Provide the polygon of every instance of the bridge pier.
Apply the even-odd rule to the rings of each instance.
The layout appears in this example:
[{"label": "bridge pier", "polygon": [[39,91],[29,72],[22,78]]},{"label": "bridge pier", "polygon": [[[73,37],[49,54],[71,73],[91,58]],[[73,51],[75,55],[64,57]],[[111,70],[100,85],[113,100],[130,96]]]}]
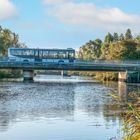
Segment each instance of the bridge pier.
[{"label": "bridge pier", "polygon": [[138,71],[127,71],[125,72],[119,72],[118,77],[119,81],[121,82],[134,83],[140,83],[140,72]]},{"label": "bridge pier", "polygon": [[66,70],[62,70],[61,73],[62,76],[68,76],[68,71]]},{"label": "bridge pier", "polygon": [[118,85],[118,96],[120,97],[122,105],[126,105],[127,104],[127,100],[128,96],[127,98],[128,94],[128,90],[127,83],[123,82],[120,82],[119,80]]},{"label": "bridge pier", "polygon": [[118,74],[118,78],[120,82],[127,82],[127,71],[125,72],[119,72]]},{"label": "bridge pier", "polygon": [[34,70],[23,70],[23,81],[26,82],[33,82],[34,80]]}]

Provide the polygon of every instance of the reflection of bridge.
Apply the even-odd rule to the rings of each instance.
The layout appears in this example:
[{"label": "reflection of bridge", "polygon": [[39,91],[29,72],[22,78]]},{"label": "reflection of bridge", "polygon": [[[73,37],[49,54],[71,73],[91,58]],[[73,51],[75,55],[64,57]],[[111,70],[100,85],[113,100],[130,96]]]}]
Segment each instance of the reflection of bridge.
[{"label": "reflection of bridge", "polygon": [[75,62],[73,63],[66,63],[46,62],[28,62],[14,61],[12,62],[7,59],[0,61],[0,69],[19,69],[23,70],[23,75],[25,80],[28,79],[33,80],[34,74],[34,70],[60,70],[67,71],[65,70],[76,71],[94,71],[113,72],[119,72],[119,79],[124,81],[131,82],[140,82],[140,62],[138,61],[93,61],[91,62],[87,61],[83,61],[75,60]]}]

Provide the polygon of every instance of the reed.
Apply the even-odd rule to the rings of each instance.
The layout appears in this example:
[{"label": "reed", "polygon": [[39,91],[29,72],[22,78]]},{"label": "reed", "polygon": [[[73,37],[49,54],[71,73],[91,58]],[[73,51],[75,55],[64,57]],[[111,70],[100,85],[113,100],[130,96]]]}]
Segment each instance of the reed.
[{"label": "reed", "polygon": [[[131,100],[130,101],[132,102],[127,102],[125,109],[123,109],[121,114],[120,114],[122,118],[123,122],[123,126],[122,130],[124,133],[123,140],[140,140],[140,96],[139,98],[140,92],[138,93],[129,93],[129,95],[128,95]],[[121,99],[117,96],[114,94],[110,94],[113,99],[113,100],[117,101],[120,105],[120,109],[122,108]]]}]

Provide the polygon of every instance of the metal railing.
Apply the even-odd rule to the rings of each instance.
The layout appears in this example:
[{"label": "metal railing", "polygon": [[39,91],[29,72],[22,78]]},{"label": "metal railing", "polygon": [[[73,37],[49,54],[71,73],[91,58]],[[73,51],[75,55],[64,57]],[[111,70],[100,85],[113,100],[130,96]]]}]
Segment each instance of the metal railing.
[{"label": "metal railing", "polygon": [[60,62],[62,63],[56,62],[40,62],[36,61],[32,62],[16,61],[12,61],[7,57],[0,57],[0,65],[1,69],[3,67],[23,67],[21,66],[26,67],[31,66],[35,67],[35,66],[39,67],[44,66],[42,67],[47,66],[52,66],[50,65],[54,66],[54,65],[58,66],[62,65],[69,66],[107,66],[111,67],[111,66],[113,67],[115,66],[122,67],[120,66],[125,67],[133,66],[138,67],[140,68],[140,60],[132,61],[133,60],[128,61],[130,60],[122,61],[114,60],[110,61],[106,60],[99,60],[89,61],[77,60],[77,59],[73,62],[65,63],[67,62]]}]

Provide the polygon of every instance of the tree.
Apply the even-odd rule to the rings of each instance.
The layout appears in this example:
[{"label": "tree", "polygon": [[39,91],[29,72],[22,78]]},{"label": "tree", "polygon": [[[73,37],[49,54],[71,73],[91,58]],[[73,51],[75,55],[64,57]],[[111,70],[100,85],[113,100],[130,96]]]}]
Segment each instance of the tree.
[{"label": "tree", "polygon": [[[104,42],[101,41],[103,40],[97,39],[93,41],[94,40],[92,40],[88,42],[80,48],[79,54],[80,54],[79,56],[85,60],[94,60],[98,59],[111,60],[139,60],[140,58],[140,35],[139,35],[135,38],[134,39],[132,35],[130,29],[128,29],[125,34],[125,36],[123,33],[119,35],[116,33],[113,34],[113,37],[109,32],[105,37]],[[96,72],[96,77],[105,79],[117,79],[117,75],[116,74],[108,73],[110,74],[103,73],[97,74]],[[102,77],[99,76],[101,75]],[[90,76],[90,73],[89,74]]]},{"label": "tree", "polygon": [[122,41],[124,40],[124,36],[122,32],[119,37],[119,40]]},{"label": "tree", "polygon": [[92,60],[99,59],[99,58],[101,54],[101,47],[102,41],[99,39],[97,39],[94,41],[91,40],[81,47],[80,48],[78,52],[78,56],[80,59],[87,60]]},{"label": "tree", "polygon": [[105,43],[109,43],[113,42],[113,38],[114,39],[111,33],[108,33],[105,37],[104,43],[105,41]]},{"label": "tree", "polygon": [[126,40],[134,38],[133,37],[130,29],[127,29],[126,33],[125,34],[125,38]]},{"label": "tree", "polygon": [[97,38],[96,40],[95,38],[95,43],[99,46],[101,46],[102,42],[102,40]]},{"label": "tree", "polygon": [[119,40],[119,36],[118,33],[114,33],[113,36],[113,41],[116,42]]},{"label": "tree", "polygon": [[21,47],[25,47],[25,45],[20,43],[19,40],[19,39],[18,35],[14,33],[10,30],[8,29],[3,29],[0,25],[0,56],[7,56],[7,51],[9,47],[14,47],[18,48]]}]

